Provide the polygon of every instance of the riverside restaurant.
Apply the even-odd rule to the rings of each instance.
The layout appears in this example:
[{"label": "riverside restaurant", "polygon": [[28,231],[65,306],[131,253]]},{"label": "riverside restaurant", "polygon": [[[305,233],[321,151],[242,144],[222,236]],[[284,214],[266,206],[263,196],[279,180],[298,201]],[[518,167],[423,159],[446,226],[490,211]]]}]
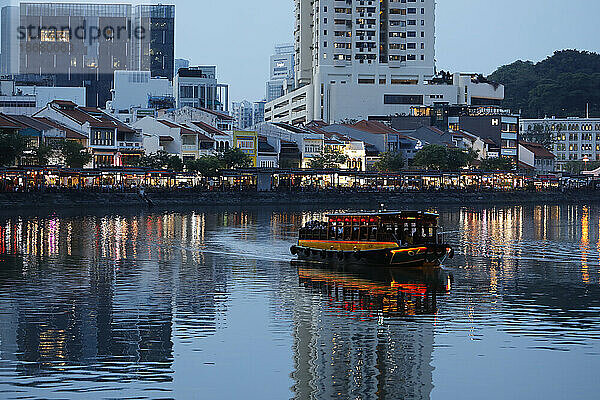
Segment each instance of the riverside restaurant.
[{"label": "riverside restaurant", "polygon": [[54,188],[77,189],[104,188],[168,187],[174,187],[186,185],[191,187],[197,185],[200,177],[195,174],[187,173],[176,173],[172,171],[131,168],[97,169],[72,169],[56,167],[24,167],[17,168],[0,169],[0,191],[31,191]]},{"label": "riverside restaurant", "polygon": [[[129,190],[138,188],[177,189],[235,190],[274,191],[348,190],[367,191],[371,190],[404,191],[465,190],[476,191],[510,191],[530,188],[540,190],[551,190],[561,188],[561,178],[549,176],[534,178],[518,172],[497,172],[493,173],[474,171],[447,172],[411,171],[396,173],[362,172],[333,170],[296,170],[262,169],[256,168],[222,171],[220,177],[205,177],[193,172],[179,172],[138,168],[74,169],[55,167],[23,167],[0,169],[0,192],[46,190],[54,188],[77,189],[110,189]],[[590,183],[582,179],[581,186]]]}]

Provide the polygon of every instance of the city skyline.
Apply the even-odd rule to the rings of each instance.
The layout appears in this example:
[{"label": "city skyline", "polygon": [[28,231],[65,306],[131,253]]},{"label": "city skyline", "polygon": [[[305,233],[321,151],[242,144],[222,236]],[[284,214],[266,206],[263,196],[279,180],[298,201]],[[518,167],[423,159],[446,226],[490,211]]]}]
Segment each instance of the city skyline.
[{"label": "city skyline", "polygon": [[[600,48],[594,40],[600,30],[593,20],[596,11],[600,11],[600,5],[583,0],[575,0],[570,3],[569,13],[565,14],[557,1],[531,0],[525,3],[509,0],[502,3],[487,1],[483,7],[481,1],[467,0],[436,0],[436,65],[438,70],[490,74],[498,67],[519,60],[541,61],[555,51],[570,48],[598,52]],[[198,3],[191,0],[177,0],[168,3],[176,5],[176,57],[189,59],[192,65],[218,65],[218,80],[231,84],[231,101],[249,100],[254,101],[264,98],[264,86],[269,77],[269,60],[275,44],[293,41],[294,5],[292,0],[263,0],[261,9],[256,9],[252,4],[242,1]],[[185,40],[187,34],[193,26],[198,27],[194,36],[209,40]],[[16,0],[3,0],[2,5],[17,4]],[[138,0],[134,4],[152,4],[147,0]],[[78,3],[94,3],[89,0],[82,0]],[[549,23],[560,20],[560,25]],[[554,2],[557,7],[547,7]],[[226,18],[214,18],[221,15]]]},{"label": "city skyline", "polygon": [[[525,3],[511,0],[500,3],[486,1],[486,7],[482,6],[481,1],[467,0],[438,0],[436,7],[436,57],[438,70],[449,70],[457,72],[478,72],[488,75],[498,67],[522,59],[536,62],[544,59],[555,51],[567,48],[599,52],[600,48],[594,39],[600,31],[594,20],[595,10],[600,12],[600,5],[582,0],[575,0],[570,3],[569,13],[565,14],[558,1],[531,0]],[[176,57],[188,58],[195,64],[217,64],[220,68],[220,80],[230,84],[232,101],[257,100],[264,95],[264,84],[268,80],[269,60],[274,44],[292,41],[294,18],[294,5],[292,1],[270,0],[262,2],[264,12],[258,12],[248,3],[237,0],[225,3],[213,3],[206,5],[207,11],[217,15],[225,12],[231,15],[233,31],[226,37],[237,38],[238,42],[231,40],[233,47],[229,52],[222,51],[224,42],[182,42],[180,35],[187,25],[193,24],[193,13],[184,12],[187,7],[194,7],[195,2],[188,0],[176,1],[178,34],[176,46]],[[561,28],[544,29],[549,21],[562,20]],[[217,18],[206,21],[213,31],[220,23]],[[249,73],[240,73],[240,59],[245,60],[243,64]],[[246,30],[242,32],[234,27],[245,24]],[[493,41],[501,42],[500,35],[504,38],[497,49]],[[548,7],[553,2],[557,7]],[[258,41],[266,35],[266,39]]]}]

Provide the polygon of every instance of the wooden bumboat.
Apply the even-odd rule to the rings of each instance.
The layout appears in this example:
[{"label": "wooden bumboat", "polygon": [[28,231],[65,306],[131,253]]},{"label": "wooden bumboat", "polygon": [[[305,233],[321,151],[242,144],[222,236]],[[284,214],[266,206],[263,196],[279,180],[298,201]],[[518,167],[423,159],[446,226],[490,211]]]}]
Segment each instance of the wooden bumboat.
[{"label": "wooden bumboat", "polygon": [[384,211],[369,213],[344,213],[327,215],[325,221],[311,221],[300,229],[298,244],[291,247],[291,253],[301,260],[316,261],[330,263],[372,265],[395,267],[439,267],[447,257],[451,258],[455,255],[453,249],[444,243],[444,234],[438,226],[439,215],[418,211]]}]

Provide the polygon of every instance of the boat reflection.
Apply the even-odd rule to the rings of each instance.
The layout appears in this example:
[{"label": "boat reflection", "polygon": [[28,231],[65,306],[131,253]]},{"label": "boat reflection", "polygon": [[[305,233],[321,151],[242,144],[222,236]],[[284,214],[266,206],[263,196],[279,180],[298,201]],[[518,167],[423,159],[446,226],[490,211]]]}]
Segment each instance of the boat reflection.
[{"label": "boat reflection", "polygon": [[333,303],[329,303],[348,311],[368,311],[388,317],[394,317],[414,315],[432,315],[437,313],[437,295],[446,294],[451,290],[453,278],[451,274],[439,268],[415,269],[364,268],[349,267],[343,268],[328,268],[324,265],[312,264],[298,264],[298,271],[300,284],[312,291],[326,294]]},{"label": "boat reflection", "polygon": [[319,399],[323,398],[356,399],[429,399],[433,388],[432,368],[435,329],[434,325],[438,296],[450,292],[453,279],[446,271],[439,269],[404,270],[380,268],[356,269],[331,269],[322,265],[300,264],[298,268],[299,284],[311,294],[309,303],[302,303],[303,307],[297,310],[294,317],[294,353],[295,369],[293,373],[295,399]]}]

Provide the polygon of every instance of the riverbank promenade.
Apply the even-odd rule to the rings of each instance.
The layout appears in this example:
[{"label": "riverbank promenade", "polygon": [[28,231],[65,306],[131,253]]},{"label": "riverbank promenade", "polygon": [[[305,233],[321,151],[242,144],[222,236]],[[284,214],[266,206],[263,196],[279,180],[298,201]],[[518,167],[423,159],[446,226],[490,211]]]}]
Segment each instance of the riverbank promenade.
[{"label": "riverbank promenade", "polygon": [[35,167],[27,167],[0,169],[0,193],[33,192],[57,192],[66,193],[72,190],[98,192],[138,192],[142,187],[146,190],[173,191],[188,190],[214,192],[236,191],[261,192],[312,192],[327,191],[350,192],[424,192],[444,190],[456,190],[476,192],[489,191],[555,190],[590,187],[596,185],[593,177],[552,175],[536,176],[519,172],[485,172],[474,170],[467,170],[455,172],[424,171],[420,170],[388,173],[333,170],[292,170],[252,168],[248,169],[221,171],[213,176],[203,176],[197,173],[137,168],[79,169],[53,167]]}]

